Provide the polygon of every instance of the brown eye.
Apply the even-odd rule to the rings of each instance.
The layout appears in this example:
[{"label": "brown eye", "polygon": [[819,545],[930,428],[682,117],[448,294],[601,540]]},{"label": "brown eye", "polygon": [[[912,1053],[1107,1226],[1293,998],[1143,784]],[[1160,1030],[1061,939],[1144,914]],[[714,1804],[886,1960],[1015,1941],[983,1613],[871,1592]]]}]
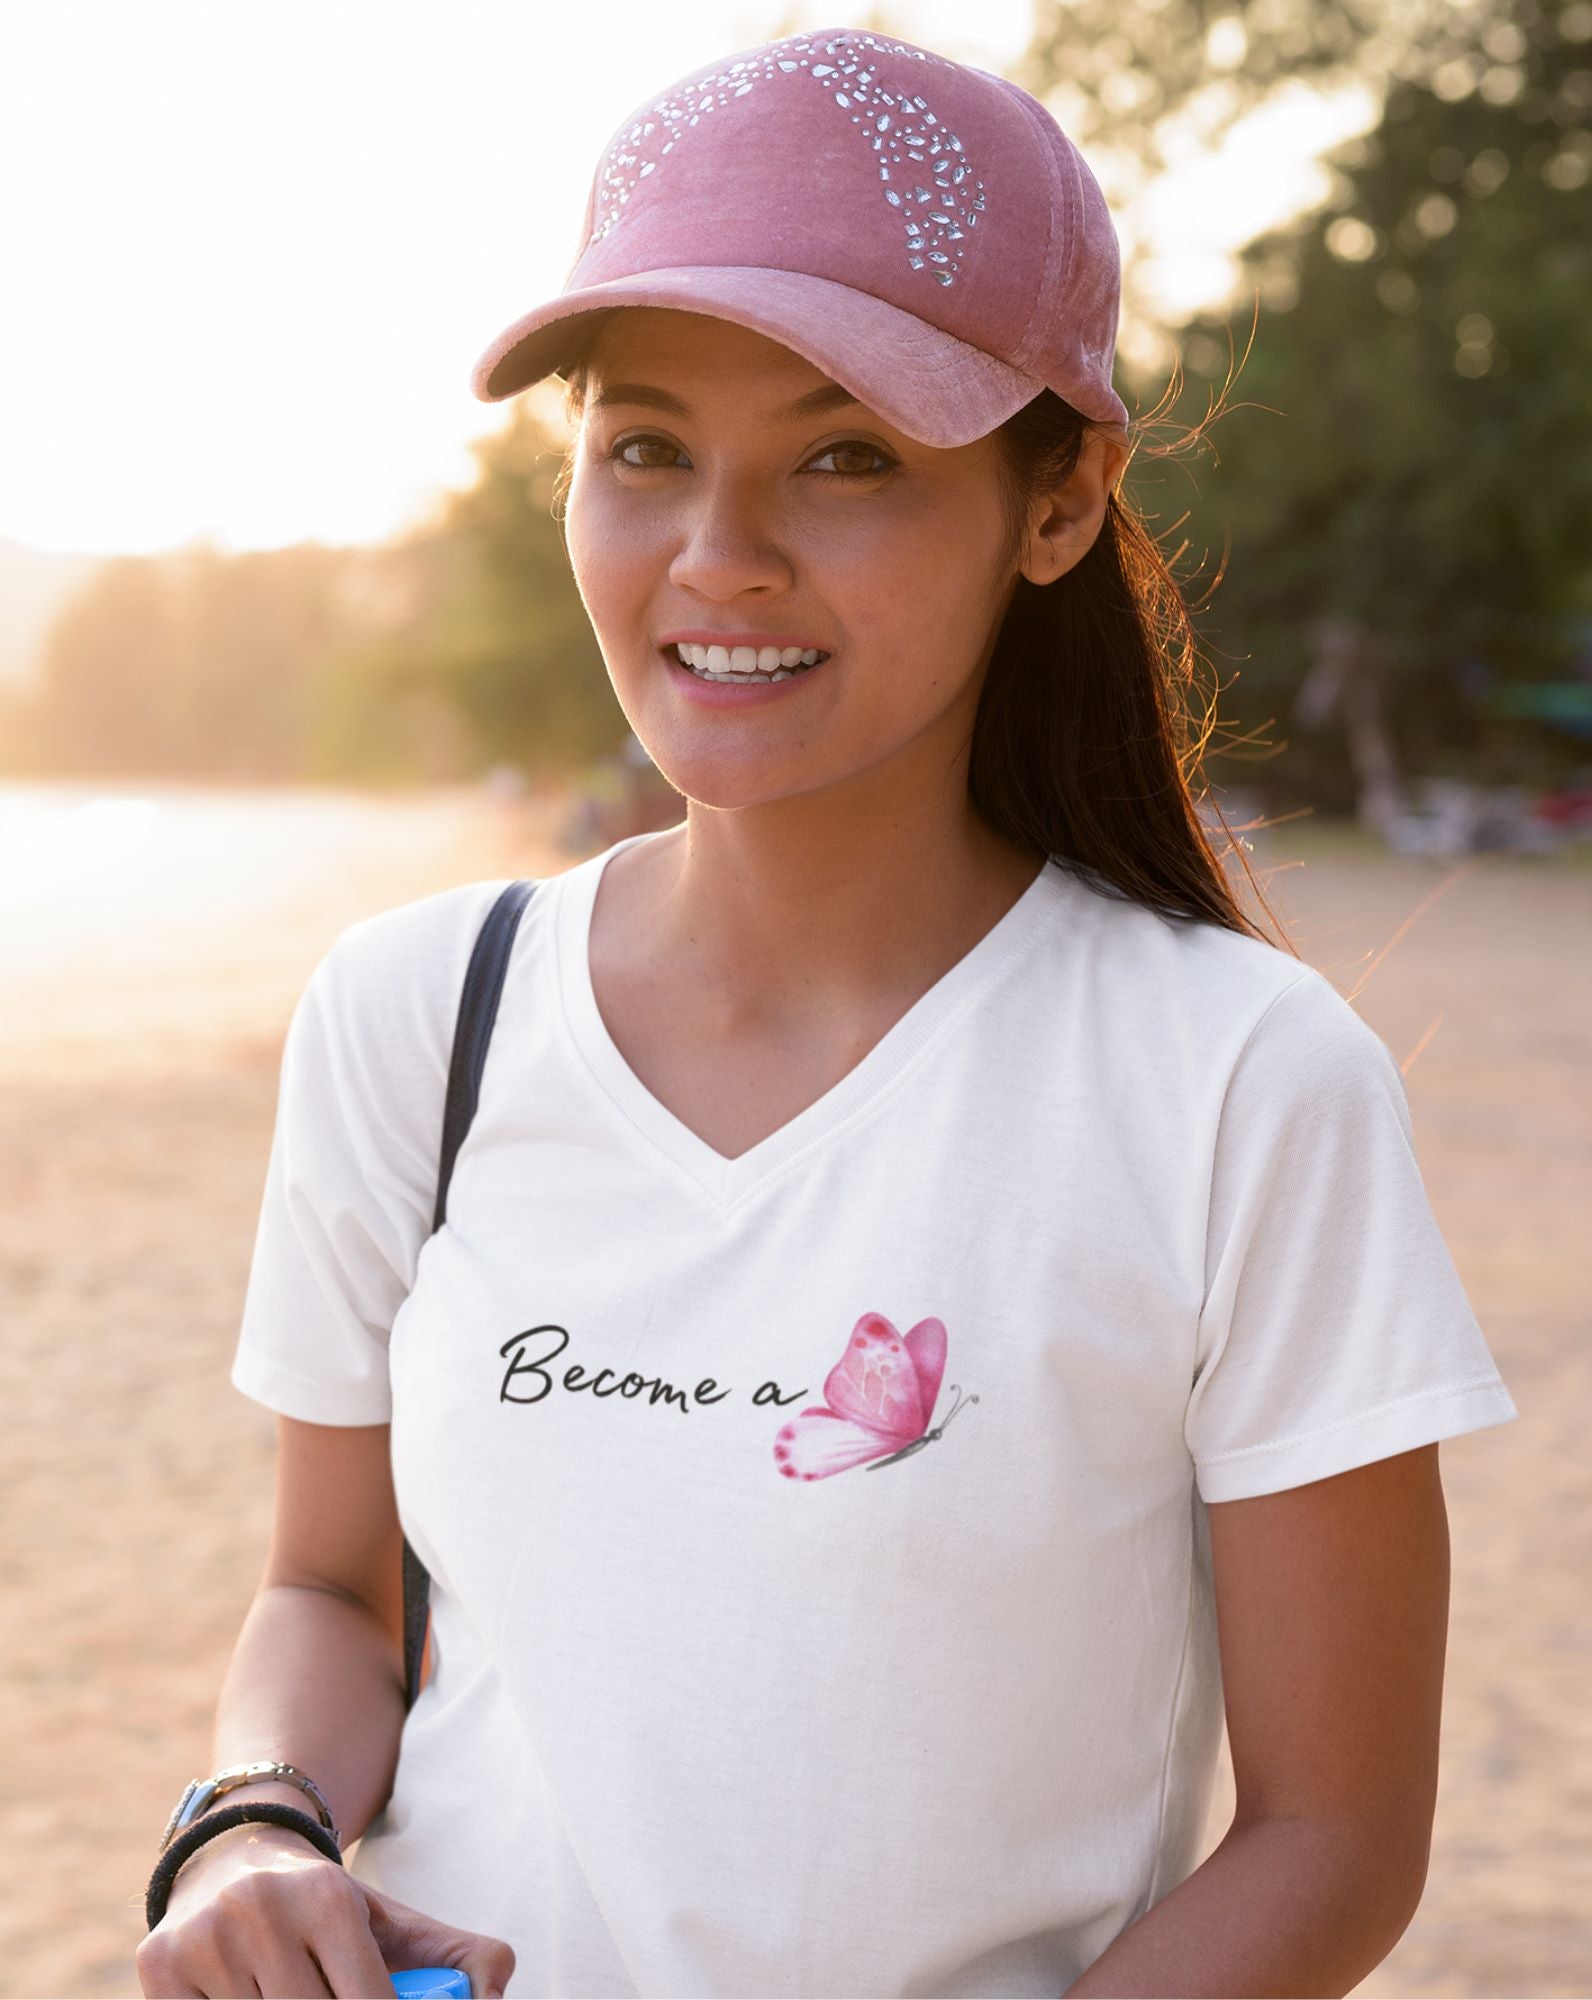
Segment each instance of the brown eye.
[{"label": "brown eye", "polygon": [[892,468],[896,462],[877,447],[865,440],[844,440],[823,449],[816,457],[823,458],[847,454],[863,455],[876,461],[875,465],[858,467],[854,465],[850,471],[821,472],[819,476],[850,478],[874,477]]},{"label": "brown eye", "polygon": [[663,469],[652,464],[639,464],[621,455],[633,447],[655,445],[660,446],[666,451],[673,451],[677,448],[655,434],[635,434],[617,441],[605,455],[609,460],[624,464],[633,469]]}]

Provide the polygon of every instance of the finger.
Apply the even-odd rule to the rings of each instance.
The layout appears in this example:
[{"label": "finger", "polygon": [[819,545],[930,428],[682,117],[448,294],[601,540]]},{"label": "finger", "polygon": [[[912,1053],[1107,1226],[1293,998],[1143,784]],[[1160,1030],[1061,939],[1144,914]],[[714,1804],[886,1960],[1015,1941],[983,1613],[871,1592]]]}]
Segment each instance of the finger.
[{"label": "finger", "polygon": [[[333,1990],[324,1977],[321,1966],[307,1947],[291,1951],[273,1951],[268,1959],[253,1968],[254,1980],[262,2000],[327,2000]],[[372,1988],[373,1994],[380,1994],[383,1988]],[[390,1978],[386,1983],[390,1990]]]},{"label": "finger", "polygon": [[501,1996],[516,1965],[516,1955],[508,1942],[490,1935],[462,1930],[362,1883],[370,1929],[386,1963],[398,1966],[451,1966],[466,1971],[473,1995],[482,2000],[492,1990]]},{"label": "finger", "polygon": [[339,1936],[316,1945],[316,1952],[328,1993],[340,2000],[376,2000],[376,1996],[391,1996],[393,1989],[392,1976],[381,1953],[368,1932],[363,1938]]},{"label": "finger", "polygon": [[470,1979],[471,1991],[477,2000],[501,2000],[517,1963],[516,1954],[505,1941],[486,1936],[478,1936],[474,1946],[458,1963]]},{"label": "finger", "polygon": [[203,1990],[178,1963],[176,1954],[166,1937],[155,1941],[152,1932],[135,1952],[135,1968],[144,2000],[205,2000]]},{"label": "finger", "polygon": [[201,1987],[168,1968],[163,1967],[151,1972],[140,1967],[138,1973],[143,2000],[206,2000]]}]

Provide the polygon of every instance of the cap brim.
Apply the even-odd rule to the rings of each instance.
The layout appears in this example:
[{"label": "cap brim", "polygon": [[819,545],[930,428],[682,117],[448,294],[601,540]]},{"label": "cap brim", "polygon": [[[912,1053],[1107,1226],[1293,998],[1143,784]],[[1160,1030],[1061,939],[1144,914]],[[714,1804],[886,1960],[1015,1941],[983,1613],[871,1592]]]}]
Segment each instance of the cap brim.
[{"label": "cap brim", "polygon": [[482,401],[498,401],[575,364],[608,313],[626,305],[703,312],[765,334],[802,355],[908,437],[945,449],[983,438],[1041,392],[1046,384],[884,301],[829,279],[764,267],[696,267],[661,270],[607,281],[562,295],[519,317],[490,344],[472,370],[471,389]]}]

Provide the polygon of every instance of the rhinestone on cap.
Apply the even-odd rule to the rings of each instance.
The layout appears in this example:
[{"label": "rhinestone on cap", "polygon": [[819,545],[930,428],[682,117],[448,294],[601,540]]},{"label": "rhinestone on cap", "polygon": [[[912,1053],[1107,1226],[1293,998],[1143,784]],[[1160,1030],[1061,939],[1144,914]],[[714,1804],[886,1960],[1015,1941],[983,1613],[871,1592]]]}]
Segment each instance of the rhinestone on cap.
[{"label": "rhinestone on cap", "polygon": [[877,154],[882,199],[901,215],[909,267],[926,272],[943,286],[952,284],[968,237],[985,205],[983,185],[966,159],[962,141],[942,126],[923,96],[886,90],[859,51],[867,49],[951,68],[941,59],[910,45],[859,33],[818,42],[809,35],[794,35],[772,43],[753,60],[741,59],[692,83],[684,93],[662,99],[610,145],[599,180],[599,207],[588,245],[606,236],[620,223],[632,188],[661,167],[664,158],[704,116],[754,91],[758,83],[788,76],[819,83]]}]

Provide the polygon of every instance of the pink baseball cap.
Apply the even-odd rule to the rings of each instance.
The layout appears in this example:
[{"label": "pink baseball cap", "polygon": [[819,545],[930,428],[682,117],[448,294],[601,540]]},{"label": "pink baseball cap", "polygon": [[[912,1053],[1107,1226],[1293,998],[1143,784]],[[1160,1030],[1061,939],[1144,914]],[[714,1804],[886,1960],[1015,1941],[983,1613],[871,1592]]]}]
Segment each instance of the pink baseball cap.
[{"label": "pink baseball cap", "polygon": [[1120,297],[1120,250],[1103,194],[1079,151],[1037,99],[1003,78],[883,34],[838,27],[789,35],[693,72],[628,115],[605,148],[588,195],[582,247],[560,294],[516,318],[479,357],[470,384],[481,401],[499,401],[574,365],[610,311],[632,305],[711,314],[766,334],[803,356],[910,437],[943,448],[982,438],[1048,387],[1092,419],[1125,426],[1129,412],[1111,384]]}]

